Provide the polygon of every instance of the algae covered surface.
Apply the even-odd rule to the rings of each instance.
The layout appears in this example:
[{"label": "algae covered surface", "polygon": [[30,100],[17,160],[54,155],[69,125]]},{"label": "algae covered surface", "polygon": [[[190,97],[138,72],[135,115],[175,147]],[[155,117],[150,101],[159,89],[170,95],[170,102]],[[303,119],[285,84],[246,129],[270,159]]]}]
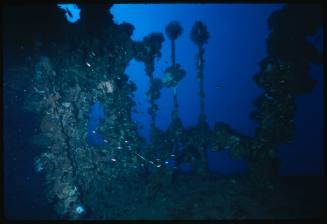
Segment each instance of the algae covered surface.
[{"label": "algae covered surface", "polygon": [[[323,216],[325,192],[324,179],[320,176],[282,176],[278,172],[281,165],[278,148],[291,143],[298,126],[295,120],[297,112],[297,98],[313,92],[319,83],[309,73],[310,64],[322,65],[322,54],[305,38],[315,35],[322,22],[320,5],[284,5],[270,14],[266,22],[269,29],[266,42],[266,56],[258,63],[258,70],[249,80],[261,90],[252,101],[253,109],[248,117],[255,125],[252,136],[220,119],[219,112],[214,123],[208,115],[214,105],[207,98],[214,98],[230,87],[207,81],[218,72],[205,69],[208,64],[219,57],[210,58],[211,42],[217,41],[210,26],[203,21],[194,21],[188,31],[180,21],[171,19],[161,31],[156,30],[139,39],[132,38],[136,28],[129,22],[115,23],[110,10],[113,4],[78,4],[80,16],[75,21],[70,7],[51,5],[6,5],[4,12],[4,128],[5,214],[7,219],[106,220],[160,220],[291,219],[318,218]],[[192,52],[191,71],[183,61],[181,41],[185,34],[190,41]],[[191,100],[196,103],[186,112],[195,116],[195,123],[191,125],[185,123],[185,103]],[[132,62],[143,66],[135,81],[127,69]],[[181,98],[185,79],[192,80],[193,86],[186,89],[189,93],[188,99]],[[135,119],[136,115],[146,116],[147,122],[143,125]],[[240,172],[220,172],[219,167],[229,167]],[[229,104],[228,98],[224,103],[213,102],[221,108]],[[144,90],[142,103],[137,96],[140,89]],[[168,58],[162,59],[163,50],[169,50]],[[165,60],[163,69],[157,69],[160,60]],[[234,109],[239,115],[244,111],[238,107]],[[148,136],[144,136],[143,126],[146,126]],[[243,92],[239,92],[239,101],[243,100]],[[220,160],[213,159],[214,155],[223,156]],[[163,128],[158,124],[164,122],[167,128]],[[209,83],[217,93],[208,88]],[[29,12],[36,16],[28,18]],[[316,127],[317,135],[322,130]],[[144,110],[135,109],[142,105]],[[27,20],[20,20],[25,15]]]}]

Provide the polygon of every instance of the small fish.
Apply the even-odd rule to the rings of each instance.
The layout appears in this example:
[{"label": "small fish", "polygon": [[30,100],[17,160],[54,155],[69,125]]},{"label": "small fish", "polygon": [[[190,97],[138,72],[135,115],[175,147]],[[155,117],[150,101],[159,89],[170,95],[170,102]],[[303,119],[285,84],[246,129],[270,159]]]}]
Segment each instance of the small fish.
[{"label": "small fish", "polygon": [[141,159],[146,160],[145,158],[137,153],[135,154],[141,158]]},{"label": "small fish", "polygon": [[33,88],[35,91],[36,92],[40,94],[44,94],[46,92],[43,90],[39,90],[38,88],[34,87]]}]

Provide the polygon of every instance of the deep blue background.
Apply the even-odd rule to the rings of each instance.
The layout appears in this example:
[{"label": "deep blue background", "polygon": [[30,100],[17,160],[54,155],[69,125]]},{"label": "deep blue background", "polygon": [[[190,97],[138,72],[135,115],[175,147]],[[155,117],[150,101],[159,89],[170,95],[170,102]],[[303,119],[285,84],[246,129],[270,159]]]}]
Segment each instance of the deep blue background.
[{"label": "deep blue background", "polygon": [[[185,126],[196,124],[199,111],[198,87],[195,75],[194,57],[196,52],[196,48],[189,38],[190,29],[196,20],[202,20],[208,27],[211,37],[206,47],[205,81],[206,103],[206,113],[211,126],[217,121],[227,122],[232,127],[252,137],[256,124],[249,119],[249,114],[253,109],[252,102],[261,91],[250,78],[259,70],[258,62],[264,58],[266,54],[265,40],[269,32],[267,28],[267,19],[272,12],[282,7],[282,4],[247,4],[187,5],[183,4],[165,5],[160,4],[152,5],[141,5],[115,5],[111,10],[117,23],[125,21],[131,23],[136,27],[132,39],[140,40],[146,35],[152,32],[163,32],[166,25],[172,20],[180,21],[184,29],[182,36],[177,40],[177,60],[188,73],[178,87],[178,97],[180,105],[180,114]],[[4,159],[4,185],[5,213],[7,218],[33,219],[38,218],[48,219],[55,216],[52,206],[48,204],[45,195],[46,187],[44,178],[34,171],[34,158],[42,152],[28,141],[38,132],[38,118],[32,113],[22,112],[22,106],[26,90],[11,91],[4,85]],[[313,93],[297,98],[296,129],[293,141],[289,144],[280,147],[279,153],[282,163],[280,169],[280,175],[303,175],[310,174],[319,175],[323,174],[323,84],[322,65],[311,67],[311,74],[318,81]],[[138,88],[136,93],[137,109],[144,114],[133,114],[133,118],[140,122],[140,131],[143,136],[149,136],[149,115],[145,112],[149,106],[145,96],[149,83],[142,64],[132,60],[125,72],[136,83]],[[244,169],[244,164],[229,160],[226,153],[209,153],[209,164],[211,169],[227,174]],[[170,121],[170,115],[172,107],[172,95],[170,89],[164,89],[161,97],[158,101],[160,108],[158,115],[157,123],[160,128],[166,129]],[[155,77],[162,77],[164,69],[168,66],[170,57],[170,42],[166,40],[163,45],[162,57],[157,63]],[[311,38],[312,42],[322,51],[322,29],[318,33],[319,38]],[[4,56],[4,83],[7,78],[5,70],[9,63]],[[223,89],[216,89],[215,85],[223,85]],[[12,53],[5,49],[3,54],[7,55]]]},{"label": "deep blue background", "polygon": [[[266,46],[265,41],[269,32],[267,25],[267,19],[272,12],[281,8],[283,4],[168,4],[124,5],[114,5],[111,10],[115,23],[130,22],[136,27],[132,39],[139,40],[152,32],[164,32],[166,25],[173,20],[179,20],[185,32],[176,40],[176,52],[177,60],[188,73],[178,86],[178,96],[181,118],[185,126],[196,124],[199,111],[198,86],[195,76],[196,72],[194,64],[194,59],[196,48],[189,38],[191,28],[195,21],[200,20],[206,24],[211,36],[206,47],[205,62],[205,76],[206,112],[210,126],[219,121],[227,122],[231,127],[253,137],[256,124],[249,119],[249,114],[253,109],[252,101],[262,92],[251,79],[254,74],[259,71],[259,62],[266,56]],[[280,175],[286,175],[323,174],[323,93],[322,66],[312,66],[312,74],[319,82],[312,93],[297,99],[296,129],[293,141],[289,144],[281,146],[279,152],[281,160]],[[145,112],[148,106],[145,96],[149,83],[142,64],[133,60],[125,71],[138,86],[136,95],[137,105],[137,110]],[[209,153],[209,162],[210,168],[225,173],[241,170],[244,165],[229,160],[228,156],[224,153]],[[170,120],[170,113],[172,109],[172,97],[171,90],[163,89],[161,97],[158,101],[159,107],[157,124],[161,129],[166,129]],[[170,44],[167,36],[163,44],[162,57],[156,64],[155,77],[163,77],[163,71],[168,65],[170,57]],[[134,114],[134,118],[143,124],[144,129],[139,130],[143,136],[149,136],[149,115],[145,114]],[[313,40],[322,50],[322,33],[320,30],[320,39]],[[220,89],[214,88],[217,84],[225,87]]]}]

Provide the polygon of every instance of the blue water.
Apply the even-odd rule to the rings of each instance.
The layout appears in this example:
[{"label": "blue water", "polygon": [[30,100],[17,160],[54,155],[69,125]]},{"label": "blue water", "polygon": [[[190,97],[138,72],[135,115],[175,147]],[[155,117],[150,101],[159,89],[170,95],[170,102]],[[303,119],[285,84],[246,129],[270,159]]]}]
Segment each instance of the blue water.
[{"label": "blue water", "polygon": [[[276,10],[280,9],[284,4],[199,4],[195,5],[185,4],[139,4],[135,5],[125,4],[116,4],[110,9],[116,23],[129,22],[135,26],[132,40],[140,40],[145,36],[153,32],[164,32],[165,26],[172,20],[178,20],[183,28],[183,32],[176,42],[176,60],[186,70],[187,74],[177,87],[178,100],[180,107],[179,113],[185,128],[197,124],[199,111],[198,86],[195,73],[194,58],[197,49],[188,36],[194,21],[201,20],[206,24],[211,37],[205,47],[205,62],[204,79],[205,83],[206,103],[205,111],[211,129],[216,122],[222,121],[228,123],[232,128],[252,137],[257,124],[249,118],[250,113],[254,108],[252,102],[262,92],[252,80],[253,75],[259,71],[259,63],[266,55],[266,39],[270,32],[267,26],[267,18]],[[34,173],[33,160],[41,152],[27,141],[38,132],[38,126],[39,118],[32,114],[24,113],[19,109],[23,103],[22,96],[27,93],[24,89],[20,89],[16,92],[4,92],[4,126],[7,131],[3,133],[6,146],[4,153],[5,184],[6,215],[13,218],[18,214],[22,217],[33,218],[33,217],[46,218],[52,217],[55,213],[45,197],[44,178]],[[295,117],[296,128],[292,141],[288,144],[280,146],[278,153],[281,163],[279,169],[279,175],[283,176],[306,175],[324,175],[323,128],[323,66],[311,64],[310,71],[313,78],[318,81],[312,92],[297,98],[297,109]],[[149,104],[145,94],[149,86],[149,81],[144,71],[144,64],[131,60],[125,72],[138,88],[135,93],[136,109],[139,113],[132,113],[132,117],[138,124],[138,132],[150,143],[150,117],[147,112]],[[219,152],[210,151],[210,146],[207,152],[208,166],[211,171],[224,175],[241,174],[247,172],[247,164],[241,160],[231,160],[226,150]],[[98,130],[105,118],[103,105],[96,101],[90,105],[86,128],[88,145],[101,146],[105,139]],[[170,122],[172,107],[172,94],[170,89],[164,88],[157,103],[159,107],[156,123],[160,129],[166,130]],[[166,36],[162,48],[162,57],[156,61],[154,77],[161,78],[170,60],[170,43]],[[178,163],[173,159],[167,159],[165,169],[177,169],[184,173],[191,173],[193,168],[189,163],[182,161]],[[58,7],[58,11],[71,23],[77,22],[82,15],[76,6],[72,5],[69,10],[62,13],[63,9]],[[315,36],[307,38],[322,53],[323,41],[323,29],[319,28]],[[216,89],[217,85],[224,87]]]},{"label": "blue water", "polygon": [[[189,33],[194,22],[200,20],[206,24],[211,37],[205,47],[205,67],[204,74],[205,80],[206,106],[205,111],[211,128],[216,121],[223,121],[227,123],[233,128],[249,136],[253,136],[256,125],[254,121],[250,120],[249,115],[253,108],[253,100],[262,92],[252,80],[252,76],[259,71],[259,63],[266,55],[266,39],[269,33],[267,25],[267,19],[272,12],[281,8],[284,4],[199,4],[195,5],[181,4],[154,5],[148,4],[143,5],[117,4],[111,9],[115,23],[130,22],[135,26],[132,40],[140,40],[151,32],[163,32],[166,25],[172,20],[179,20],[184,30],[183,34],[176,40],[176,61],[181,64],[187,73],[186,77],[179,83],[177,93],[180,106],[180,115],[185,127],[196,124],[199,111],[199,103],[197,93],[198,84],[195,77],[194,56],[196,52],[196,47],[189,38]],[[311,73],[318,82],[312,93],[308,94],[297,99],[296,128],[295,134],[291,144],[280,147],[279,154],[281,165],[279,169],[279,175],[301,175],[306,174],[321,175],[323,171],[323,140],[322,136],[323,112],[323,74],[322,66],[318,67],[312,66]],[[148,80],[145,74],[143,64],[132,60],[125,71],[138,87],[136,94],[137,111],[146,111],[149,106],[145,98],[145,93],[148,88]],[[231,161],[226,152],[208,152],[209,169],[226,174],[245,171],[247,165],[240,161]],[[157,117],[157,124],[159,128],[166,129],[170,120],[170,113],[172,109],[172,95],[170,89],[162,89],[160,98],[157,102],[159,106]],[[166,62],[170,60],[170,43],[167,39],[163,44],[162,51],[162,58],[156,62],[155,77],[162,77]],[[150,118],[148,114],[133,114],[133,118],[142,124],[143,128],[138,131],[149,141],[149,128]],[[322,29],[318,29],[315,37],[307,37],[318,49],[322,50]],[[223,85],[221,89],[214,88],[218,85]]]},{"label": "blue water", "polygon": [[97,128],[100,124],[105,118],[103,105],[99,102],[97,101],[92,105],[91,110],[89,114],[89,116],[87,128],[87,140],[90,145],[98,146],[104,143],[104,138],[101,134],[96,131]]}]

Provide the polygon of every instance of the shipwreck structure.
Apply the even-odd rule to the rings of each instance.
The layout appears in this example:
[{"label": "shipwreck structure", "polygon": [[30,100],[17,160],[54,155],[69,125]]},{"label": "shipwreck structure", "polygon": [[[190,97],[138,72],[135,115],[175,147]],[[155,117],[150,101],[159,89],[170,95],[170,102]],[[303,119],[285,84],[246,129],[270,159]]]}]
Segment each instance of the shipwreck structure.
[{"label": "shipwreck structure", "polygon": [[[30,9],[38,16],[49,15],[40,20],[28,21],[20,26],[12,15],[14,7],[8,9],[6,37],[8,48],[17,53],[13,58],[22,63],[21,79],[25,79],[28,91],[23,109],[39,114],[38,135],[42,142],[42,152],[35,159],[36,171],[44,174],[46,183],[46,194],[60,216],[72,219],[92,218],[97,219],[106,219],[118,216],[126,211],[129,205],[138,203],[146,198],[155,197],[158,192],[163,190],[175,180],[177,171],[173,168],[181,161],[188,161],[192,166],[194,175],[206,175],[207,169],[206,151],[210,144],[217,151],[227,149],[232,159],[245,159],[249,165],[248,179],[256,186],[272,186],[275,180],[278,162],[275,151],[279,145],[288,142],[292,137],[295,127],[293,118],[296,110],[295,97],[310,92],[314,87],[314,82],[309,75],[308,66],[310,62],[321,63],[321,56],[304,38],[309,35],[313,35],[317,27],[321,25],[321,16],[318,8],[298,5],[288,5],[271,15],[268,22],[271,32],[267,40],[268,56],[262,60],[260,73],[254,75],[253,79],[265,92],[254,101],[254,110],[251,116],[258,124],[254,139],[246,136],[224,123],[217,123],[211,131],[207,123],[205,112],[204,70],[205,62],[205,44],[209,40],[209,32],[203,22],[197,20],[189,36],[198,48],[194,63],[199,83],[199,97],[201,108],[197,126],[184,128],[178,115],[177,84],[187,74],[176,61],[175,50],[175,41],[183,31],[181,25],[175,21],[167,25],[166,32],[172,48],[171,65],[166,70],[165,78],[161,80],[153,77],[155,58],[159,57],[164,37],[164,33],[152,33],[139,42],[133,41],[131,37],[134,27],[128,23],[117,25],[108,11],[108,5],[93,5],[81,4],[81,19],[74,24],[68,24],[53,6]],[[150,83],[147,94],[150,104],[148,111],[151,117],[151,142],[147,147],[137,131],[137,127],[130,114],[135,105],[133,94],[137,87],[124,72],[129,62],[133,58],[145,64],[145,71]],[[155,102],[160,96],[160,88],[172,88],[174,103],[171,123],[166,131],[158,129],[155,123],[158,106]],[[159,155],[154,155],[154,149],[159,150]],[[28,28],[35,27],[35,30],[24,30]],[[177,158],[171,158],[172,151]],[[296,21],[289,18],[302,18]],[[177,153],[180,148],[184,153]]]}]

